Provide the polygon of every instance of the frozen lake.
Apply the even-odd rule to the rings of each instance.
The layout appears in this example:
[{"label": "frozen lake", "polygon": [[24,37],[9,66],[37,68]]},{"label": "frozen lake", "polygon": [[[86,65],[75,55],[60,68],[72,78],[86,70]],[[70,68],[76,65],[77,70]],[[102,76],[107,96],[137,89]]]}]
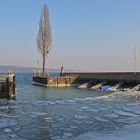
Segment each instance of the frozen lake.
[{"label": "frozen lake", "polygon": [[17,97],[16,101],[12,101],[0,100],[0,140],[87,140],[126,140],[133,139],[137,140],[140,139],[140,135],[139,131],[140,127],[140,97],[130,92],[109,93],[101,92],[96,92],[91,90],[72,88],[49,88],[34,86],[31,84],[32,78],[32,74],[16,74],[17,82]]}]

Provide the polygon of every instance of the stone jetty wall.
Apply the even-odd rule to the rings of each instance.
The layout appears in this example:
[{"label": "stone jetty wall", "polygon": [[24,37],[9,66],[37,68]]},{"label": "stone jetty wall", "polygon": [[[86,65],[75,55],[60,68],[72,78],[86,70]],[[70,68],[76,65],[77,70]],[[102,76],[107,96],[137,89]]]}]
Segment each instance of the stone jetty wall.
[{"label": "stone jetty wall", "polygon": [[63,73],[62,76],[76,76],[80,78],[81,79],[87,79],[91,80],[89,79],[93,80],[91,79],[96,80],[105,80],[110,81],[108,80],[113,81],[124,81],[128,82],[126,81],[130,82],[128,81],[133,82],[140,82],[140,72],[132,73],[134,72],[102,72],[96,73],[98,72],[92,73],[73,73],[69,72],[71,73]]},{"label": "stone jetty wall", "polygon": [[77,77],[71,76],[57,77],[44,77],[36,76],[38,77],[34,76],[33,79],[33,84],[45,86],[50,87],[65,87],[74,86],[78,83],[76,81]]},{"label": "stone jetty wall", "polygon": [[33,84],[42,85],[49,87],[62,87],[77,86],[86,83],[86,82],[93,83],[105,81],[112,83],[112,84],[116,82],[121,82],[133,84],[139,84],[140,82],[140,72],[135,73],[131,72],[107,72],[105,73],[62,73],[60,77],[48,77],[34,76],[33,79]]}]

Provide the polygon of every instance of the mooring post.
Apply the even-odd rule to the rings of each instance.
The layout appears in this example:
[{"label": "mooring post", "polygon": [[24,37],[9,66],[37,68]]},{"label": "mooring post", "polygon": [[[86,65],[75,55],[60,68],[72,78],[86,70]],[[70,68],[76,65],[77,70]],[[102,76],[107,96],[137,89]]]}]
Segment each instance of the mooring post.
[{"label": "mooring post", "polygon": [[16,94],[16,80],[15,75],[11,74],[13,75],[8,75],[6,78],[7,92],[7,97],[10,98],[15,98]]},{"label": "mooring post", "polygon": [[6,86],[7,92],[7,96],[9,99],[10,95],[10,84],[9,77],[6,77],[6,84],[7,88]]},{"label": "mooring post", "polygon": [[16,97],[16,79],[14,74],[13,77],[13,96]]}]

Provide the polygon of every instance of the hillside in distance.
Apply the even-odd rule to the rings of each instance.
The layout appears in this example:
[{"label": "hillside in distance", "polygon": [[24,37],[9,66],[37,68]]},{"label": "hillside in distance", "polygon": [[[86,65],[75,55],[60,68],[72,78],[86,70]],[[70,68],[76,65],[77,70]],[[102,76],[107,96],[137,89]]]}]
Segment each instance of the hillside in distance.
[{"label": "hillside in distance", "polygon": [[[34,67],[30,67],[16,66],[0,66],[0,72],[3,73],[7,73],[9,69],[11,69],[13,73],[32,73],[36,70],[38,69]],[[59,72],[59,69],[50,69],[47,71],[52,72]]]}]

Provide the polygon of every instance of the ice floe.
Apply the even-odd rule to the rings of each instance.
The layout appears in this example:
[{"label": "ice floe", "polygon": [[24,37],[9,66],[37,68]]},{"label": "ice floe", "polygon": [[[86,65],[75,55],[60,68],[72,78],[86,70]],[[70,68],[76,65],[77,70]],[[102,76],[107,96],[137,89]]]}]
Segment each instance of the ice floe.
[{"label": "ice floe", "polygon": [[99,107],[100,112],[101,111],[105,111],[109,109],[106,107],[107,108],[103,107]]},{"label": "ice floe", "polygon": [[62,140],[61,136],[54,136],[50,138],[53,140]]},{"label": "ice floe", "polygon": [[104,117],[111,118],[118,118],[120,116],[118,114],[112,113],[108,113],[110,114],[105,114]]},{"label": "ice floe", "polygon": [[8,135],[4,134],[6,135],[0,135],[0,140],[26,140],[28,139],[18,137],[18,136],[15,135],[17,134],[12,134]]},{"label": "ice floe", "polygon": [[63,135],[64,140],[65,139],[72,136],[73,134],[68,132],[64,132]]},{"label": "ice floe", "polygon": [[6,118],[2,118],[1,120],[0,118],[0,128],[8,127],[12,126],[17,125],[17,124],[16,120]]},{"label": "ice floe", "polygon": [[85,110],[89,108],[88,106],[83,106],[80,108]]},{"label": "ice floe", "polygon": [[1,114],[2,117],[9,118],[17,118],[21,116],[18,115],[13,115],[5,114]]},{"label": "ice floe", "polygon": [[38,116],[42,116],[47,114],[44,112],[31,112],[31,115],[35,116],[33,117]]},{"label": "ice floe", "polygon": [[96,116],[94,116],[94,119],[100,122],[109,122],[109,120],[107,120],[107,119]]},{"label": "ice floe", "polygon": [[15,138],[16,136],[16,134],[11,134],[9,135],[11,138]]},{"label": "ice floe", "polygon": [[128,112],[132,112],[132,113],[140,115],[140,106],[133,106],[129,107],[124,107],[121,109]]},{"label": "ice floe", "polygon": [[137,97],[137,96],[134,92],[130,91],[124,91],[126,92],[119,91],[115,92],[114,92],[107,95],[99,96],[93,98],[98,100],[102,99],[109,100],[113,100],[116,99],[114,100],[121,99],[126,99],[130,97]]},{"label": "ice floe", "polygon": [[114,122],[119,123],[130,124],[134,124],[140,122],[140,118],[138,117],[130,117],[126,118],[122,118],[113,120]]},{"label": "ice floe", "polygon": [[76,101],[74,100],[70,100],[66,99],[68,100],[64,100],[64,104],[69,105],[75,105],[76,103]]},{"label": "ice floe", "polygon": [[0,110],[4,110],[9,109],[9,106],[0,106]]},{"label": "ice floe", "polygon": [[138,115],[133,113],[124,111],[122,110],[118,110],[114,109],[114,111],[113,109],[114,113],[124,116],[133,117],[137,117]]},{"label": "ice floe", "polygon": [[70,128],[75,129],[79,128],[77,127],[79,126],[70,126]]},{"label": "ice floe", "polygon": [[9,128],[5,128],[4,131],[6,133],[11,133],[13,131]]},{"label": "ice floe", "polygon": [[53,122],[52,118],[48,117],[44,118],[45,122],[51,123],[52,122]]},{"label": "ice floe", "polygon": [[126,106],[137,106],[139,104],[135,103],[126,103]]},{"label": "ice floe", "polygon": [[98,112],[100,110],[93,108],[89,108],[85,110],[88,112]]},{"label": "ice floe", "polygon": [[75,115],[75,118],[78,119],[87,119],[88,117],[89,116],[79,115]]},{"label": "ice floe", "polygon": [[94,108],[92,108],[88,106],[82,106],[81,108],[76,111],[84,111],[91,112],[95,112],[99,111],[99,110],[93,107]]}]

